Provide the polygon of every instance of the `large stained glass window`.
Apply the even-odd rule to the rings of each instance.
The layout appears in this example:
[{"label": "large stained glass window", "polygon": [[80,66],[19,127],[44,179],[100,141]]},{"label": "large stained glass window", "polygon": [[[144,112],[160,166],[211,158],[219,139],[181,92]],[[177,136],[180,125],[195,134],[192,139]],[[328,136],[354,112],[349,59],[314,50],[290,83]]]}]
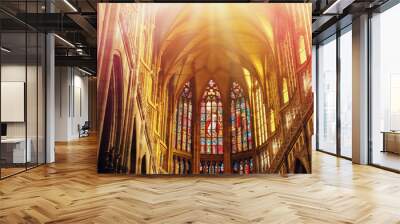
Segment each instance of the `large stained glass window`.
[{"label": "large stained glass window", "polygon": [[177,109],[176,126],[176,141],[175,148],[182,151],[191,152],[192,140],[191,136],[192,128],[192,95],[191,86],[190,82],[187,82],[184,87],[180,96]]},{"label": "large stained glass window", "polygon": [[201,100],[200,119],[200,136],[201,154],[223,154],[223,111],[220,92],[216,84],[213,80],[210,80],[206,88]]},{"label": "large stained glass window", "polygon": [[255,90],[253,107],[255,124],[255,129],[256,135],[255,133],[256,139],[256,146],[258,146],[264,143],[267,139],[267,127],[265,106],[263,100],[262,90],[257,81],[256,81],[254,87],[255,85]]},{"label": "large stained glass window", "polygon": [[250,123],[251,123],[249,103],[244,94],[243,90],[237,82],[233,82],[231,93],[231,135],[232,149],[232,153],[235,153],[250,150],[252,149],[252,137]]}]

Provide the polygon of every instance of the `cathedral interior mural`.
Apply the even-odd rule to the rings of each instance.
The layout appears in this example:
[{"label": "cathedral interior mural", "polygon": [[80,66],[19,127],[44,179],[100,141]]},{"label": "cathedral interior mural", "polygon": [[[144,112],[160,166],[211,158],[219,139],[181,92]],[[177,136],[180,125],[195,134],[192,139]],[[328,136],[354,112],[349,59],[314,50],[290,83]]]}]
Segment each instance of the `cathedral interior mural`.
[{"label": "cathedral interior mural", "polygon": [[98,108],[99,129],[98,156],[98,171],[141,175],[150,174],[208,175],[270,173],[311,173],[311,144],[313,132],[313,97],[311,75],[311,4],[221,3],[181,3],[177,4],[145,3],[99,3],[98,8]]}]

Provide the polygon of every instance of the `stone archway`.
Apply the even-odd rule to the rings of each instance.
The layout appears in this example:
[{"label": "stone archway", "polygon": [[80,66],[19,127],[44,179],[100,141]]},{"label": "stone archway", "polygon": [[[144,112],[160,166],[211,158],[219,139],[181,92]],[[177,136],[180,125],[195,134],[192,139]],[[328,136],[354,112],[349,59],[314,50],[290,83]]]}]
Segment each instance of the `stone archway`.
[{"label": "stone archway", "polygon": [[112,68],[110,74],[110,79],[107,96],[105,108],[104,120],[102,133],[100,139],[100,153],[98,169],[101,172],[109,172],[118,169],[121,161],[119,149],[120,148],[122,124],[122,116],[123,104],[122,100],[123,94],[123,76],[122,63],[121,58],[119,54],[114,54],[112,60]]},{"label": "stone archway", "polygon": [[299,159],[296,159],[294,163],[294,173],[297,174],[302,174],[307,173],[307,170],[303,164]]},{"label": "stone archway", "polygon": [[141,160],[141,175],[146,175],[147,173],[147,164],[146,155],[144,155]]},{"label": "stone archway", "polygon": [[137,153],[137,149],[136,128],[136,120],[134,120],[132,135],[131,149],[130,156],[130,173],[132,174],[136,174],[136,167]]}]

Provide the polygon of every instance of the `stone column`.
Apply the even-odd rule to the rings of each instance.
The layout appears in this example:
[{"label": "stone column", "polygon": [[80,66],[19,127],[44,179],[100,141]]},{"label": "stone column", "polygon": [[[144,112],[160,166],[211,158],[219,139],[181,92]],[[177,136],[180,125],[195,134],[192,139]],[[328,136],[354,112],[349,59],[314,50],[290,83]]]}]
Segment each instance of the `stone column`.
[{"label": "stone column", "polygon": [[223,104],[223,137],[224,157],[224,174],[231,174],[232,171],[231,166],[232,166],[231,161],[231,146],[230,117],[230,113],[231,103],[230,96],[229,92],[225,92],[222,96],[224,97],[222,98]]}]

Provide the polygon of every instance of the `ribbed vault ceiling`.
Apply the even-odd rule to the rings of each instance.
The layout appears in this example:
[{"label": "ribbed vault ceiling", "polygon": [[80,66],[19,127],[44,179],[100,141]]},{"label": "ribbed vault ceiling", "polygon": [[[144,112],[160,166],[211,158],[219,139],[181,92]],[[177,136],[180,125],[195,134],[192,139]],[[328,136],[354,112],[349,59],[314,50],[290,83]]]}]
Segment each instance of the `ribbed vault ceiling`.
[{"label": "ribbed vault ceiling", "polygon": [[157,11],[155,25],[155,39],[156,55],[161,61],[162,79],[166,85],[172,79],[176,85],[181,86],[195,75],[201,75],[204,80],[212,79],[223,80],[233,77],[244,83],[243,76],[243,68],[247,69],[253,75],[259,75],[264,73],[263,71],[266,58],[274,58],[273,37],[272,21],[277,17],[273,7],[283,7],[269,4],[220,4],[216,3],[208,4],[160,4],[155,7]]}]

